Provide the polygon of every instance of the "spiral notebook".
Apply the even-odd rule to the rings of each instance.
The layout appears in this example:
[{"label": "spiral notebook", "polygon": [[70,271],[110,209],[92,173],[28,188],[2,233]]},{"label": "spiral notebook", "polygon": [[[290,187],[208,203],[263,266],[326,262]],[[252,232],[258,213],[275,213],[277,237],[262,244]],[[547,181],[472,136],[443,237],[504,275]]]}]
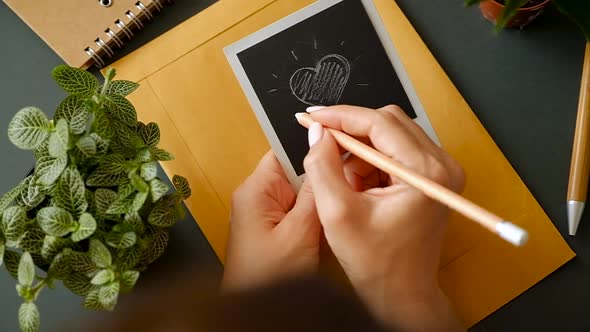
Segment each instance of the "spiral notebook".
[{"label": "spiral notebook", "polygon": [[108,60],[129,40],[133,38],[135,33],[143,28],[146,21],[151,21],[169,0],[68,0],[50,1],[28,0],[3,0],[7,5],[30,27],[70,66],[86,69],[93,64],[100,68],[106,65]]}]

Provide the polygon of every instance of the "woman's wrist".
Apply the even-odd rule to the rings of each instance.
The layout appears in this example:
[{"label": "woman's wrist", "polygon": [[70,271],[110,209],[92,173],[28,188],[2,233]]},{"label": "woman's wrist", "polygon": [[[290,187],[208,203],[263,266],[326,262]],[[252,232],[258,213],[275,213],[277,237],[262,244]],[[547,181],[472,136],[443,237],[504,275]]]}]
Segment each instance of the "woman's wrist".
[{"label": "woman's wrist", "polygon": [[454,332],[465,331],[456,317],[451,305],[449,301],[443,293],[439,289],[431,292],[408,295],[396,298],[391,295],[385,295],[382,297],[387,297],[389,301],[382,301],[378,308],[375,309],[377,318],[389,326],[400,331],[422,332],[427,331],[435,331]]},{"label": "woman's wrist", "polygon": [[401,283],[393,277],[393,280],[369,281],[355,285],[358,294],[375,316],[385,324],[400,331],[439,331],[452,332],[464,330],[454,313],[453,309],[448,299],[439,287],[436,280],[429,280],[425,278],[412,280],[411,282]]}]

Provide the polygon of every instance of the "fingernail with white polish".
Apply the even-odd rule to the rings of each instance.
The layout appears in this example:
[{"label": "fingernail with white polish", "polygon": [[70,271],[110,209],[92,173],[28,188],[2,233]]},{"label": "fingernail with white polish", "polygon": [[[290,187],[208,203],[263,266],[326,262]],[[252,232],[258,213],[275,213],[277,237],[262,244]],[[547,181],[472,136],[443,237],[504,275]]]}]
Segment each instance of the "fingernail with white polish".
[{"label": "fingernail with white polish", "polygon": [[323,130],[323,126],[319,123],[317,122],[313,122],[309,128],[308,133],[309,146],[311,147],[314,145],[322,138],[324,129]]},{"label": "fingernail with white polish", "polygon": [[308,113],[314,112],[322,109],[326,107],[327,106],[311,106],[307,108],[306,111]]}]

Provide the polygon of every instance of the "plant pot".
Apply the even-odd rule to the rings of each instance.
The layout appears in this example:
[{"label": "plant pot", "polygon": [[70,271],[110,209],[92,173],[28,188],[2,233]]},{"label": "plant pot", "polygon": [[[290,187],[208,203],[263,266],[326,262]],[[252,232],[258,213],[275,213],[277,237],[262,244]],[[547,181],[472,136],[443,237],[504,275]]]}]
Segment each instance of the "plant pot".
[{"label": "plant pot", "polygon": [[[545,0],[538,4],[518,9],[516,13],[507,23],[505,27],[510,28],[521,28],[521,29],[535,19],[550,2],[550,0]],[[495,0],[487,0],[480,3],[480,9],[484,17],[495,24],[501,17],[505,9],[505,6]]]}]

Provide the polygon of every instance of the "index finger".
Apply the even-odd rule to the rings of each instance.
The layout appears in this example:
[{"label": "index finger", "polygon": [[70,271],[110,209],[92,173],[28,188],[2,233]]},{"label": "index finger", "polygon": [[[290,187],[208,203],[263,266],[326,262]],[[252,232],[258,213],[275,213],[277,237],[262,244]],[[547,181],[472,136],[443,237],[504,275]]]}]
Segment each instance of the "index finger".
[{"label": "index finger", "polygon": [[375,148],[385,154],[398,160],[412,164],[424,148],[419,141],[391,112],[354,106],[342,105],[337,105],[324,108],[310,113],[310,116],[316,121],[327,127],[339,130],[353,136],[362,137],[368,137]]},{"label": "index finger", "polygon": [[261,200],[272,199],[282,207],[284,211],[288,211],[291,207],[296,198],[296,194],[289,183],[283,169],[275,155],[271,150],[264,155],[251,175],[234,191],[232,203],[236,201],[240,204],[249,205],[245,202],[257,202]]}]

